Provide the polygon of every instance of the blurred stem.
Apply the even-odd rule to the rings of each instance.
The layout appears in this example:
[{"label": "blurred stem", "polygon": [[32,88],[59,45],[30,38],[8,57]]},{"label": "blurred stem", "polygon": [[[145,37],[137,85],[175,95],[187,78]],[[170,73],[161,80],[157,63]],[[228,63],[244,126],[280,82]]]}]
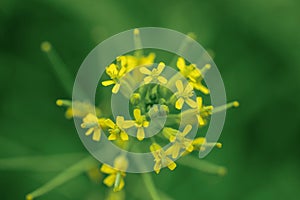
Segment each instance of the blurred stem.
[{"label": "blurred stem", "polygon": [[66,66],[58,55],[54,48],[52,46],[49,42],[46,41],[41,44],[41,49],[47,56],[49,60],[56,75],[62,86],[68,94],[70,96],[72,95],[73,81],[73,79],[71,75]]},{"label": "blurred stem", "polygon": [[153,200],[160,200],[160,198],[158,194],[158,192],[155,186],[150,173],[145,173],[141,174],[141,175],[146,187],[148,190]]},{"label": "blurred stem", "polygon": [[77,160],[83,157],[84,154],[83,154],[77,153],[79,154],[64,154],[60,155],[42,156],[29,156],[10,158],[0,158],[0,170],[23,170],[42,171],[52,171],[61,170],[66,167],[65,166],[66,164],[72,160]]},{"label": "blurred stem", "polygon": [[134,29],[133,33],[134,37],[134,46],[136,50],[135,49],[134,55],[139,58],[141,58],[143,56],[142,41],[141,43],[140,33],[139,29],[135,28],[137,29]]},{"label": "blurred stem", "polygon": [[200,171],[212,174],[215,174],[223,176],[224,175],[227,173],[227,169],[225,167],[217,165],[201,159],[194,157],[190,155],[187,155],[177,160],[177,163]]},{"label": "blurred stem", "polygon": [[86,171],[94,167],[97,163],[94,158],[93,158],[89,156],[89,157],[83,159],[77,163],[71,166],[59,174],[48,182],[43,185],[27,195],[26,198],[27,200],[31,200],[35,198],[45,194],[57,187]]},{"label": "blurred stem", "polygon": [[[193,33],[188,33],[186,37],[182,42],[178,50],[178,54],[182,54],[188,47],[193,40],[191,39],[196,39],[196,35]],[[173,59],[172,60],[169,65],[169,66],[174,67],[172,66],[176,67],[177,59],[178,59],[178,55],[174,55]]]}]

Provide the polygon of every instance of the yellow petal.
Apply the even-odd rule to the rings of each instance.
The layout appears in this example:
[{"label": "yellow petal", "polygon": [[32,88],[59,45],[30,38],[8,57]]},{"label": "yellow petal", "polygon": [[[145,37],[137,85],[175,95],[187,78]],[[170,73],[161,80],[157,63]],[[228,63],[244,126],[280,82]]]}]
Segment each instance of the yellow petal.
[{"label": "yellow petal", "polygon": [[100,141],[101,133],[100,128],[99,130],[98,128],[94,130],[94,133],[92,139],[95,141]]},{"label": "yellow petal", "polygon": [[169,169],[173,171],[176,167],[177,166],[175,162],[172,161],[168,166]]},{"label": "yellow petal", "polygon": [[105,122],[105,123],[108,127],[113,128],[115,127],[115,123],[110,119],[106,119]]},{"label": "yellow petal", "polygon": [[187,104],[192,108],[196,108],[197,107],[197,103],[193,100],[189,98],[186,98],[185,100],[186,104]]},{"label": "yellow petal", "polygon": [[139,109],[134,109],[134,116],[137,121],[141,118],[141,110]]},{"label": "yellow petal", "polygon": [[128,139],[128,134],[123,131],[122,132],[121,130],[120,137],[123,141],[127,141],[129,138]]},{"label": "yellow petal", "polygon": [[179,57],[177,61],[177,68],[181,71],[183,71],[185,67],[185,62],[183,58],[181,57]]},{"label": "yellow petal", "polygon": [[122,129],[126,129],[131,127],[134,126],[135,122],[131,120],[127,120],[125,121],[123,116],[117,116],[116,121],[117,126]]},{"label": "yellow petal", "polygon": [[114,174],[112,174],[110,175],[104,179],[103,183],[109,187],[113,186],[116,178],[116,175]]},{"label": "yellow petal", "polygon": [[152,81],[153,77],[152,76],[148,76],[144,78],[144,83],[147,84],[148,84]]},{"label": "yellow petal", "polygon": [[148,127],[150,123],[149,121],[144,121],[143,123],[143,127]]},{"label": "yellow petal", "polygon": [[141,141],[142,140],[145,138],[144,128],[140,127],[137,129],[137,139]]},{"label": "yellow petal", "polygon": [[184,100],[181,96],[176,102],[175,107],[180,110],[182,107],[184,103]]},{"label": "yellow petal", "polygon": [[165,65],[163,62],[160,62],[157,67],[157,72],[158,74],[162,73],[163,69],[164,71]]},{"label": "yellow petal", "polygon": [[161,166],[161,162],[156,162],[153,169],[154,169],[154,171],[158,174],[160,172]]},{"label": "yellow petal", "polygon": [[189,94],[193,91],[193,87],[189,82],[184,90],[184,94]]},{"label": "yellow petal", "polygon": [[152,143],[150,146],[150,150],[151,152],[156,151],[161,149],[161,146],[156,143]]},{"label": "yellow petal", "polygon": [[112,93],[116,94],[119,90],[120,86],[120,84],[118,83],[116,83],[113,88],[112,91]]},{"label": "yellow petal", "polygon": [[100,171],[107,174],[111,174],[116,172],[117,171],[108,165],[104,164],[101,166],[101,167]]},{"label": "yellow petal", "polygon": [[123,66],[122,66],[118,74],[118,78],[120,78],[125,74],[126,70],[127,69]]},{"label": "yellow petal", "polygon": [[174,159],[178,157],[180,149],[180,145],[176,143],[173,145],[172,154],[172,158]]},{"label": "yellow petal", "polygon": [[200,126],[206,125],[205,124],[205,122],[203,118],[199,115],[197,115],[198,121]]},{"label": "yellow petal", "polygon": [[194,138],[193,145],[201,145],[205,143],[206,143],[206,139],[203,137],[199,137],[195,139]]},{"label": "yellow petal", "polygon": [[140,64],[143,65],[153,64],[153,62],[155,58],[155,54],[154,53],[150,53],[148,56],[144,57],[140,60]]},{"label": "yellow petal", "polygon": [[192,86],[194,86],[194,88],[200,91],[205,94],[209,94],[210,93],[209,89],[204,86],[200,83],[196,83]]},{"label": "yellow petal", "polygon": [[160,83],[162,84],[166,84],[167,83],[167,79],[166,78],[162,76],[158,76],[157,78]]},{"label": "yellow petal", "polygon": [[202,97],[197,97],[196,99],[198,106],[199,110],[200,108],[201,110],[203,101]]},{"label": "yellow petal", "polygon": [[142,67],[139,69],[141,73],[147,75],[151,75],[151,71],[147,68],[146,67]]},{"label": "yellow petal", "polygon": [[114,63],[110,65],[106,68],[106,72],[109,76],[113,76],[117,74],[118,72],[117,67]]},{"label": "yellow petal", "polygon": [[94,129],[95,128],[90,128],[86,131],[85,135],[87,136],[91,135]]},{"label": "yellow petal", "polygon": [[189,152],[192,152],[194,149],[193,145],[188,145],[190,146],[187,146],[186,150]]},{"label": "yellow petal", "polygon": [[183,93],[184,89],[183,84],[181,80],[177,80],[175,84],[176,84],[176,87],[178,91],[178,93],[181,93],[179,94]]},{"label": "yellow petal", "polygon": [[176,140],[176,136],[171,135],[169,139],[170,142],[174,142]]},{"label": "yellow petal", "polygon": [[182,132],[182,135],[185,136],[191,131],[192,127],[192,125],[188,124],[188,126],[187,124]]},{"label": "yellow petal", "polygon": [[112,141],[117,139],[117,138],[116,134],[110,134],[108,138],[108,140]]},{"label": "yellow petal", "polygon": [[93,114],[90,113],[86,115],[87,116],[83,118],[83,122],[86,123],[98,123],[98,118]]},{"label": "yellow petal", "polygon": [[69,119],[73,117],[73,114],[75,117],[75,115],[72,108],[71,107],[67,109],[65,115],[66,118]]},{"label": "yellow petal", "polygon": [[116,81],[110,80],[106,80],[108,81],[103,81],[102,84],[104,86],[108,86],[116,83],[114,82]]}]

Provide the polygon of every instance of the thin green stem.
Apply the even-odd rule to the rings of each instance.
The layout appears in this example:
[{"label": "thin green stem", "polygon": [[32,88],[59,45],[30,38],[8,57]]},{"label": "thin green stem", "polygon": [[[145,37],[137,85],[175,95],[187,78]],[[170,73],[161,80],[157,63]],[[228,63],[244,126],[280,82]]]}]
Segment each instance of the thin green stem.
[{"label": "thin green stem", "polygon": [[[180,54],[184,52],[188,47],[193,40],[191,40],[196,38],[196,37],[194,33],[188,33],[187,36],[182,42],[178,50],[178,54]],[[171,66],[175,66],[178,58],[177,54],[176,56],[175,54],[169,65],[169,66],[173,67]]]},{"label": "thin green stem", "polygon": [[178,163],[197,170],[208,173],[213,174],[221,175],[222,176],[226,174],[227,173],[227,169],[225,167],[214,164],[204,160],[199,159],[190,155],[187,155],[177,160],[177,164]]},{"label": "thin green stem", "polygon": [[230,108],[235,108],[239,106],[239,102],[238,101],[235,101],[228,103],[224,105],[214,108],[213,109],[212,113],[214,114],[220,112],[221,112]]},{"label": "thin green stem", "polygon": [[49,60],[56,75],[62,86],[69,95],[71,96],[72,93],[73,83],[74,80],[67,68],[66,66],[58,55],[54,48],[52,46],[49,42],[46,41],[41,44],[41,49],[47,56]]},{"label": "thin green stem", "polygon": [[138,58],[142,57],[143,56],[142,41],[141,43],[140,33],[139,29],[134,29],[133,33],[134,37],[134,46],[136,50],[134,53],[134,55]]},{"label": "thin green stem", "polygon": [[160,200],[160,198],[158,194],[158,192],[155,186],[150,173],[145,173],[141,174],[141,175],[146,187],[148,190],[153,200]]},{"label": "thin green stem", "polygon": [[21,170],[40,171],[56,171],[64,169],[66,165],[72,161],[77,160],[83,157],[84,154],[83,154],[77,153],[79,154],[64,154],[60,155],[42,156],[27,156],[8,158],[0,158],[0,170]]},{"label": "thin green stem", "polygon": [[88,157],[83,159],[77,163],[71,166],[43,185],[27,195],[26,196],[26,200],[31,200],[35,198],[45,194],[49,192],[55,188],[59,186],[86,171],[94,167],[98,163],[92,157],[88,156]]}]

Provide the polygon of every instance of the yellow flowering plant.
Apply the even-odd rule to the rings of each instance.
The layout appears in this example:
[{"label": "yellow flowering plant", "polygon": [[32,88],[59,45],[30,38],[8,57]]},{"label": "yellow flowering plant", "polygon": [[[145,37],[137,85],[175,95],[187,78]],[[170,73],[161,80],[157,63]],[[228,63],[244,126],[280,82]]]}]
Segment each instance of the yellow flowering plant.
[{"label": "yellow flowering plant", "polygon": [[[162,60],[156,61],[156,55],[153,51],[146,55],[142,50],[138,50],[130,54],[122,55],[116,58],[114,62],[109,64],[105,70],[106,76],[102,77],[99,84],[102,88],[102,90],[114,94],[125,93],[124,88],[132,90],[132,93],[129,98],[129,112],[132,118],[128,119],[123,115],[114,116],[110,113],[106,114],[101,107],[97,107],[85,102],[78,101],[74,102],[67,100],[60,99],[56,101],[57,106],[66,106],[66,118],[72,118],[73,117],[81,121],[81,128],[85,130],[85,136],[94,142],[100,142],[105,135],[110,142],[126,151],[137,150],[141,152],[146,151],[150,151],[153,157],[152,168],[155,173],[159,174],[164,167],[168,167],[171,171],[175,170],[177,165],[183,165],[204,171],[223,175],[226,170],[222,167],[205,163],[204,170],[200,167],[202,160],[196,158],[193,152],[204,151],[207,147],[211,147],[215,146],[221,148],[222,144],[218,142],[214,143],[209,141],[197,131],[195,135],[191,136],[191,131],[194,126],[201,128],[207,125],[212,114],[216,113],[228,108],[239,106],[237,101],[215,108],[210,105],[205,105],[205,95],[209,95],[210,92],[203,81],[206,72],[211,68],[210,63],[203,66],[197,66],[191,62],[190,64],[182,57],[177,57],[175,66],[170,66],[180,74],[184,79],[180,78],[173,80],[165,75],[166,65]],[[103,175],[103,181],[104,185],[113,189],[111,190],[123,197],[125,195],[119,192],[125,188],[125,185],[135,183],[126,183],[127,170],[132,161],[129,160],[126,153],[115,155],[113,164],[103,163],[99,170]],[[159,193],[155,188],[150,174],[146,173],[141,175],[150,194],[153,199],[159,199]],[[152,131],[151,125],[157,117],[165,117],[164,124],[155,136],[150,138],[148,133]],[[138,78],[142,83],[137,89],[132,86],[131,79]],[[135,28],[134,33],[135,43],[140,44],[139,31]],[[39,195],[34,192],[28,195],[26,199],[31,199]],[[185,118],[185,115],[195,115],[195,120]],[[167,84],[174,84],[173,91],[167,88]],[[51,53],[50,47],[45,53]],[[95,161],[87,164],[91,164],[95,167]],[[183,162],[179,157],[186,157]],[[186,121],[181,125],[181,119]],[[84,169],[90,171],[89,166]],[[164,148],[165,144],[170,144]]]}]

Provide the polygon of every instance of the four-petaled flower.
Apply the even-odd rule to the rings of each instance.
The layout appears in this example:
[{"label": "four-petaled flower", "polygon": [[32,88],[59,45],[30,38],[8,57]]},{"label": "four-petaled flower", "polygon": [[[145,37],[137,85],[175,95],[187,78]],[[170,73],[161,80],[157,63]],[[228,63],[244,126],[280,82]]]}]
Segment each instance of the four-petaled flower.
[{"label": "four-petaled flower", "polygon": [[103,183],[109,187],[115,186],[113,190],[116,192],[122,190],[125,184],[124,178],[126,175],[126,173],[125,172],[128,166],[128,162],[126,158],[124,156],[120,156],[116,158],[114,162],[114,168],[113,168],[106,164],[103,164],[100,170],[100,171],[104,173],[109,174],[104,180]]},{"label": "four-petaled flower", "polygon": [[113,85],[114,83],[114,87],[112,89],[112,93],[117,93],[119,91],[120,85],[120,79],[124,76],[126,72],[126,68],[121,64],[122,65],[110,64],[106,69],[106,73],[110,76],[111,80],[107,80],[102,82],[102,85],[105,86]]},{"label": "four-petaled flower", "polygon": [[181,57],[179,57],[177,61],[177,67],[181,73],[184,77],[189,79],[189,83],[193,86],[193,88],[198,90],[204,93],[205,94],[209,94],[209,92],[208,88],[203,85],[202,82],[204,74],[211,66],[210,64],[206,64],[201,70],[198,69],[195,64],[186,65],[185,60]]},{"label": "four-petaled flower", "polygon": [[185,60],[181,57],[179,57],[177,61],[177,67],[182,75],[186,78],[192,77],[196,77],[201,76],[201,71],[197,68],[195,64],[186,65]]},{"label": "four-petaled flower", "polygon": [[157,174],[159,173],[161,168],[167,166],[170,170],[174,170],[176,168],[176,164],[173,160],[169,158],[165,151],[156,143],[154,143],[150,146],[150,150],[154,157],[155,164],[154,166],[154,170]]},{"label": "four-petaled flower", "polygon": [[116,119],[116,123],[115,123],[110,119],[105,120],[105,124],[109,127],[108,132],[109,130],[110,135],[108,138],[108,140],[116,140],[119,136],[121,140],[126,141],[128,140],[128,134],[123,130],[132,127],[134,124],[134,122],[129,120],[125,121],[123,116],[117,116]]},{"label": "four-petaled flower", "polygon": [[147,75],[144,79],[144,83],[147,84],[151,82],[152,81],[157,82],[161,84],[165,84],[167,83],[167,79],[164,77],[160,75],[164,69],[165,68],[165,64],[162,62],[160,62],[157,67],[158,68],[153,68],[151,72],[147,67],[141,67],[140,70],[141,73]]},{"label": "four-petaled flower", "polygon": [[141,110],[139,109],[134,109],[134,112],[133,112],[135,120],[134,123],[135,121],[134,125],[136,126],[137,130],[137,139],[141,141],[142,140],[145,138],[145,132],[144,128],[148,127],[149,125],[149,121],[146,120],[146,116],[145,115],[141,115]]},{"label": "four-petaled flower", "polygon": [[104,119],[98,119],[94,114],[88,113],[83,119],[83,123],[81,125],[82,128],[88,128],[88,129],[85,134],[87,136],[91,135],[93,132],[93,136],[92,139],[95,141],[100,141],[101,135],[101,130],[100,126],[103,122]]},{"label": "four-petaled flower", "polygon": [[184,88],[182,81],[183,80],[177,80],[176,83],[177,92],[174,94],[178,97],[178,101],[177,99],[175,106],[177,109],[181,109],[184,103],[185,103],[191,107],[194,108],[197,106],[197,103],[193,100],[191,98],[194,94],[193,87],[189,84]]},{"label": "four-petaled flower", "polygon": [[193,150],[192,140],[184,137],[191,131],[192,127],[190,124],[186,126],[182,132],[178,131],[176,135],[171,135],[169,138],[170,142],[174,143],[167,149],[166,153],[172,155],[173,160],[174,159],[177,158],[181,150],[185,150],[189,152],[192,152]]}]

